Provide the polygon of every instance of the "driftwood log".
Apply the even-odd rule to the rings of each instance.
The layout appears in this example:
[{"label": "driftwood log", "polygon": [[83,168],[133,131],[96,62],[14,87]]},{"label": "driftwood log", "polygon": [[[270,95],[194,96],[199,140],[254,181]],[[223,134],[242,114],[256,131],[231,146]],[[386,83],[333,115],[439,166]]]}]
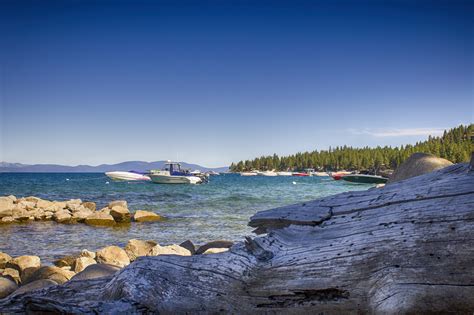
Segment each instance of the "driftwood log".
[{"label": "driftwood log", "polygon": [[227,253],[185,257],[175,256],[142,257],[112,277],[92,280],[71,281],[63,285],[15,296],[0,302],[0,309],[5,312],[44,311],[71,313],[276,313],[319,313],[329,314],[352,313],[426,313],[439,312],[472,313],[474,309],[474,172],[468,164],[457,164],[438,171],[367,191],[349,192],[300,204],[260,212],[251,218],[250,224],[258,234],[266,234],[236,244]]}]

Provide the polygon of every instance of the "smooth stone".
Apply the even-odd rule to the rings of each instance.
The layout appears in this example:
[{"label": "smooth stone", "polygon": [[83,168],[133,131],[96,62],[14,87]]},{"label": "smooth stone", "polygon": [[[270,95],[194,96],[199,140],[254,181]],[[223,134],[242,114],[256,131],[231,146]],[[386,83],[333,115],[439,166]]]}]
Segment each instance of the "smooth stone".
[{"label": "smooth stone", "polygon": [[21,279],[19,271],[15,269],[11,268],[5,268],[2,273],[2,276],[10,279],[16,283],[17,284],[21,283]]},{"label": "smooth stone", "polygon": [[68,209],[72,212],[80,211],[83,208],[81,204],[73,203],[68,203],[67,205],[67,209]]},{"label": "smooth stone", "polygon": [[78,273],[79,272],[83,271],[87,266],[98,263],[92,258],[88,257],[80,257],[76,259],[74,265],[74,272]]},{"label": "smooth stone", "polygon": [[46,200],[40,200],[36,203],[36,207],[39,208],[43,208],[41,209],[47,208],[54,205],[53,202]]},{"label": "smooth stone", "polygon": [[130,239],[132,240],[129,240],[124,249],[128,256],[131,262],[132,261],[141,256],[147,256],[151,254],[153,247],[157,245],[157,243],[153,241],[150,240],[146,241],[134,239]]},{"label": "smooth stone", "polygon": [[83,271],[78,273],[70,279],[72,280],[70,281],[80,280],[84,280],[93,279],[112,276],[113,275],[118,271],[120,270],[120,268],[116,266],[108,264],[94,264],[86,267]]},{"label": "smooth stone", "polygon": [[16,290],[17,290],[18,286],[15,282],[7,278],[1,277],[0,278],[0,299],[2,299],[8,296]]},{"label": "smooth stone", "polygon": [[14,202],[8,197],[0,197],[0,218],[1,218],[14,215],[12,213],[12,211],[14,206]]},{"label": "smooth stone", "polygon": [[110,214],[114,219],[115,221],[119,223],[123,223],[130,222],[131,218],[131,215],[128,209],[124,207],[120,206],[115,206],[110,209]]},{"label": "smooth stone", "polygon": [[453,163],[445,159],[440,158],[430,154],[420,153],[414,153],[405,161],[400,165],[397,168],[394,172],[390,177],[387,183],[388,184],[400,181],[432,172],[439,169],[452,165]]},{"label": "smooth stone", "polygon": [[114,200],[116,201],[112,201],[108,204],[108,208],[112,209],[115,206],[120,206],[125,208],[129,208],[128,207],[127,201],[123,200]]},{"label": "smooth stone", "polygon": [[6,266],[17,270],[21,273],[28,268],[39,268],[41,265],[41,259],[37,256],[33,256],[26,255],[22,256],[16,257],[9,261]]},{"label": "smooth stone", "polygon": [[155,213],[147,211],[141,210],[137,210],[134,215],[133,217],[135,222],[147,222],[160,221],[164,219],[159,215]]},{"label": "smooth stone", "polygon": [[206,250],[203,254],[216,254],[224,252],[226,252],[230,249],[228,248],[210,248]]},{"label": "smooth stone", "polygon": [[58,267],[54,266],[44,266],[35,271],[30,277],[24,281],[25,284],[30,283],[37,280],[45,279],[49,279],[54,281],[58,283],[58,284],[62,284],[66,282],[72,278],[75,274],[74,272],[62,269]]},{"label": "smooth stone", "polygon": [[58,267],[63,267],[67,266],[71,267],[73,266],[75,261],[81,255],[69,255],[62,257],[54,261],[53,262],[54,265]]},{"label": "smooth stone", "polygon": [[73,219],[79,222],[84,222],[86,218],[87,218],[93,214],[93,213],[90,209],[86,208],[83,209],[83,210],[76,212],[73,213],[72,216]]},{"label": "smooth stone", "polygon": [[189,240],[187,240],[178,245],[190,251],[191,255],[194,255],[196,251],[195,245]]},{"label": "smooth stone", "polygon": [[85,223],[89,225],[96,226],[112,226],[116,224],[115,220],[114,219],[111,215],[106,213],[97,212],[92,214],[85,219]]},{"label": "smooth stone", "polygon": [[12,260],[12,257],[6,253],[0,252],[0,269],[4,269],[5,268],[7,263]]},{"label": "smooth stone", "polygon": [[83,201],[82,206],[92,211],[96,211],[96,203],[94,202],[84,202]]},{"label": "smooth stone", "polygon": [[10,196],[6,196],[14,202],[18,201],[17,200],[16,196],[12,195],[8,195]]},{"label": "smooth stone", "polygon": [[180,246],[175,244],[166,246],[160,246],[158,243],[157,245],[153,247],[150,256],[167,255],[168,255],[191,256],[191,252],[188,250]]},{"label": "smooth stone", "polygon": [[16,221],[13,217],[9,216],[1,218],[1,223],[6,224],[12,223]]},{"label": "smooth stone", "polygon": [[65,202],[66,203],[66,207],[69,208],[73,205],[79,205],[83,202],[82,201],[81,199],[71,199]]},{"label": "smooth stone", "polygon": [[81,257],[88,257],[94,259],[95,259],[96,255],[95,252],[90,251],[86,249],[83,249],[80,254]]},{"label": "smooth stone", "polygon": [[211,248],[230,248],[234,243],[230,241],[224,240],[219,240],[215,241],[212,241],[205,244],[201,246],[196,250],[196,254],[202,254]]},{"label": "smooth stone", "polygon": [[59,223],[70,223],[73,221],[72,216],[69,211],[65,210],[59,210],[61,211],[57,211],[53,216],[54,221],[58,222]]},{"label": "smooth stone", "polygon": [[53,280],[49,279],[39,279],[24,285],[23,285],[14,292],[13,295],[17,295],[36,290],[58,285],[58,283]]},{"label": "smooth stone", "polygon": [[121,248],[117,246],[108,246],[103,248],[96,252],[96,261],[99,263],[109,264],[114,265],[120,267],[124,267],[130,264],[130,260],[126,252]]}]

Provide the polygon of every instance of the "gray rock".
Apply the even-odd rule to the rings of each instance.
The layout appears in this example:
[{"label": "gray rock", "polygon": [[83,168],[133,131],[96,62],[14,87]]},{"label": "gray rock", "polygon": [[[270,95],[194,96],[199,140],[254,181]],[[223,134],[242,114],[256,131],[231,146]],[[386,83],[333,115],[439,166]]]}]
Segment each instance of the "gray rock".
[{"label": "gray rock", "polygon": [[190,251],[191,255],[194,255],[196,251],[195,245],[189,240],[187,240],[178,245]]},{"label": "gray rock", "polygon": [[433,155],[422,153],[414,153],[404,162],[397,168],[389,179],[387,183],[392,183],[404,180],[409,178],[418,176],[429,173],[436,170],[452,165],[452,162],[445,159],[440,158]]},{"label": "gray rock", "polygon": [[48,279],[39,279],[41,280],[36,280],[27,284],[23,285],[15,291],[12,295],[13,296],[21,294],[32,291],[38,290],[52,286],[58,285],[58,283],[52,280]]},{"label": "gray rock", "polygon": [[116,266],[107,264],[94,264],[86,267],[83,271],[78,273],[70,279],[72,280],[70,281],[80,280],[97,279],[95,278],[109,277],[113,275],[118,271],[120,270],[120,268]]},{"label": "gray rock", "polygon": [[72,278],[75,274],[74,272],[70,271],[54,266],[44,266],[35,271],[31,276],[26,279],[23,283],[27,284],[37,280],[47,279],[52,280],[58,283],[58,284],[62,284],[66,282]]},{"label": "gray rock", "polygon": [[8,296],[14,292],[16,289],[17,291],[18,286],[15,282],[9,279],[2,277],[0,277],[0,299],[2,299]]},{"label": "gray rock", "polygon": [[196,250],[196,254],[202,254],[211,248],[230,248],[234,243],[230,241],[224,240],[219,240],[215,241],[212,241],[205,244],[201,246]]}]

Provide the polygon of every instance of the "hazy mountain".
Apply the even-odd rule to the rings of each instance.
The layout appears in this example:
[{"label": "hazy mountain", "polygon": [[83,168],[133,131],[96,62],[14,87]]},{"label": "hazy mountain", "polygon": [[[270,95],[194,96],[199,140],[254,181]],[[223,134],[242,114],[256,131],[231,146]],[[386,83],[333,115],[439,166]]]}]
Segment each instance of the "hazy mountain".
[{"label": "hazy mountain", "polygon": [[[116,164],[103,164],[96,166],[83,165],[71,166],[48,164],[37,164],[31,165],[16,163],[0,162],[0,172],[78,172],[96,172],[119,171],[127,171],[131,170],[140,171],[146,171],[152,169],[161,169],[166,161],[145,162],[143,161],[128,161]],[[228,171],[228,167],[210,168],[195,164],[191,164],[184,162],[180,162],[182,167],[182,168],[194,170],[198,169],[202,171],[210,171],[223,172]]]}]

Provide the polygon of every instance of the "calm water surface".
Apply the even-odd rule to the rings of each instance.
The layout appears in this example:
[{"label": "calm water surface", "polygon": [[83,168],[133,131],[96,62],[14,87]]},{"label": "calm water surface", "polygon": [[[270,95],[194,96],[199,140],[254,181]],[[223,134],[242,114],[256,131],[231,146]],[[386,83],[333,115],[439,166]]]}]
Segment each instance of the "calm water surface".
[{"label": "calm water surface", "polygon": [[52,222],[34,222],[26,224],[0,225],[0,250],[13,256],[33,254],[39,255],[44,262],[51,262],[54,258],[84,249],[94,250],[109,245],[124,246],[128,240],[133,238],[154,240],[162,244],[179,243],[188,239],[198,244],[217,239],[241,240],[247,235],[251,235],[252,228],[247,226],[250,217],[258,211],[308,200],[351,190],[364,190],[373,186],[352,184],[321,177],[267,177],[261,176],[245,177],[235,174],[212,176],[208,184],[198,185],[160,185],[146,182],[112,182],[105,175],[96,173],[0,173],[0,195],[14,195],[18,197],[35,196],[50,200],[65,200],[79,198],[85,201],[95,201],[99,210],[111,200],[126,199],[131,210],[146,210],[153,211],[168,218],[165,222],[147,223],[133,223],[127,227],[115,228],[103,228],[91,227],[84,224],[65,225]]}]

